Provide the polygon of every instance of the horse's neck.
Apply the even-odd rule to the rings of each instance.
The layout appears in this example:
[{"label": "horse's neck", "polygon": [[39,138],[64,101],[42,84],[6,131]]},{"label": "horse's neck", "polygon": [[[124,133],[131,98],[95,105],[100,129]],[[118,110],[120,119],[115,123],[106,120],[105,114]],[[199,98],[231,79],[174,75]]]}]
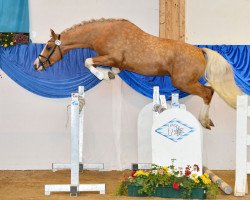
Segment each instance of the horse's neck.
[{"label": "horse's neck", "polygon": [[98,31],[93,31],[93,28],[88,26],[81,26],[83,27],[78,27],[61,34],[61,36],[65,43],[65,47],[66,51],[68,51],[75,48],[91,48],[92,46],[93,41],[94,41],[98,34]]}]

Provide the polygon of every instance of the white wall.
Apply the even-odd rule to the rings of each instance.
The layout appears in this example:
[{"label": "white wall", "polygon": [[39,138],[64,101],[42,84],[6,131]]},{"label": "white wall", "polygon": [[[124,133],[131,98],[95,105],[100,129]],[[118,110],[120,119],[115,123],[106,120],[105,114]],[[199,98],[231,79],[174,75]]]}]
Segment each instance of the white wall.
[{"label": "white wall", "polygon": [[84,20],[88,20],[102,18],[124,18],[129,20],[141,27],[144,30],[152,34],[158,35],[159,29],[158,17],[159,9],[158,0],[146,0],[148,1],[138,0],[137,1],[129,0],[124,1],[118,0],[74,0],[70,1],[64,0],[43,0],[30,0],[30,20],[32,36],[37,36],[32,38],[32,41],[39,43],[39,42],[43,43],[49,39],[50,33],[50,27],[56,32],[60,32],[67,28],[71,27],[72,25],[77,24]]},{"label": "white wall", "polygon": [[[50,99],[41,97],[26,91],[2,73],[3,77],[0,81],[0,133],[0,169],[50,169],[52,162],[69,162],[70,138],[69,127],[65,127],[67,119],[67,113],[66,108],[71,99]],[[150,100],[134,91],[117,77],[115,81],[104,81],[86,93],[87,104],[85,114],[85,131],[86,135],[84,152],[86,163],[104,163],[106,169],[122,169],[130,167],[130,163],[137,161],[137,139],[136,126],[138,113],[143,106],[150,102]],[[83,20],[102,17],[127,18],[149,33],[158,35],[159,7],[158,0],[129,0],[125,1],[117,0],[30,0],[31,31],[33,31],[33,42],[46,42],[49,37],[49,28],[53,28],[56,32],[60,32],[66,28]],[[229,0],[186,0],[186,7],[187,14],[186,21],[186,28],[187,42],[194,44],[248,44],[250,28],[246,20],[250,18],[250,13],[246,13],[250,6],[250,1],[246,0],[233,1]],[[204,162],[211,169],[234,169],[235,165],[235,111],[230,108],[215,95],[211,105],[211,117],[216,127],[210,131],[204,130]],[[191,95],[181,100],[196,117],[202,102],[200,98]],[[117,127],[121,124],[121,130]],[[118,121],[121,116],[122,122]]]},{"label": "white wall", "polygon": [[250,44],[250,33],[249,22],[250,12],[249,14],[250,6],[250,0],[186,0],[186,41],[192,44]]}]

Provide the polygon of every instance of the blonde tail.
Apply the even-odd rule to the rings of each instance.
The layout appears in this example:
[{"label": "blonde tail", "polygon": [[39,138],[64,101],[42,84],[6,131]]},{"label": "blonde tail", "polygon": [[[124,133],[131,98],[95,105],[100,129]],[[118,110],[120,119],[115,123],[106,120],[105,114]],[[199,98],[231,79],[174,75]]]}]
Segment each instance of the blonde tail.
[{"label": "blonde tail", "polygon": [[204,51],[206,55],[207,67],[206,65],[205,78],[206,78],[208,82],[215,91],[225,102],[231,106],[231,107],[236,108],[237,95],[242,95],[243,93],[240,88],[236,85],[234,78],[234,75],[230,65],[220,54],[210,49],[204,48],[203,47],[203,51]]}]

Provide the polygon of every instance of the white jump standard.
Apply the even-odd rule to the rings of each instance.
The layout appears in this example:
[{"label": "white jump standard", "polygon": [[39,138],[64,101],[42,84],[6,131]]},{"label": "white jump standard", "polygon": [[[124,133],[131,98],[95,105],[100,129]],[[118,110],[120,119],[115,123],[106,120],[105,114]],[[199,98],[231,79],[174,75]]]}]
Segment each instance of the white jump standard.
[{"label": "white jump standard", "polygon": [[237,109],[236,130],[236,163],[235,178],[235,182],[234,195],[237,196],[246,196],[244,195],[248,193],[248,185],[247,174],[250,174],[250,163],[247,159],[247,154],[248,146],[250,146],[250,137],[248,133],[248,120],[250,116],[250,107],[248,104],[248,98],[250,98],[246,95],[240,95],[242,96],[237,96]]},{"label": "white jump standard", "polygon": [[82,158],[83,136],[83,109],[79,109],[79,100],[81,101],[84,96],[84,88],[79,86],[79,93],[72,93],[71,106],[71,164],[53,164],[53,170],[66,169],[71,169],[71,183],[69,184],[47,185],[45,185],[45,195],[49,195],[53,192],[69,192],[71,196],[77,196],[79,192],[95,191],[101,194],[105,194],[105,184],[79,184],[79,170],[87,169],[91,168],[92,169],[99,169],[104,166],[100,164],[88,164],[84,165],[82,162]]}]

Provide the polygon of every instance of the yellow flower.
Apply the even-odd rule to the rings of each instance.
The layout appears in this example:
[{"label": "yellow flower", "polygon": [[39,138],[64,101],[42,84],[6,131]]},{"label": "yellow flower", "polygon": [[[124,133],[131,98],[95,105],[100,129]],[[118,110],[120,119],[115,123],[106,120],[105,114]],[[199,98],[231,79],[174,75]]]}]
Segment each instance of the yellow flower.
[{"label": "yellow flower", "polygon": [[13,45],[15,44],[12,42],[10,42],[11,47]]},{"label": "yellow flower", "polygon": [[211,181],[207,174],[205,174],[201,176],[202,182],[207,185],[207,184],[211,184]]},{"label": "yellow flower", "polygon": [[165,172],[168,172],[169,171],[168,166],[167,168],[166,166],[162,168]]},{"label": "yellow flower", "polygon": [[195,173],[190,176],[194,179],[197,177],[197,173],[196,175]]},{"label": "yellow flower", "polygon": [[198,184],[200,182],[197,177],[196,179],[195,177],[194,182]]},{"label": "yellow flower", "polygon": [[210,184],[211,184],[211,180],[209,179],[205,179],[203,180],[204,184],[207,184],[205,185]]},{"label": "yellow flower", "polygon": [[9,45],[5,44],[4,43],[4,47],[7,47]]},{"label": "yellow flower", "polygon": [[204,176],[207,178],[209,178],[209,175],[206,173],[204,173]]},{"label": "yellow flower", "polygon": [[136,176],[147,176],[150,174],[147,172],[142,171],[144,170],[140,170],[136,171],[137,172],[133,175]]}]

